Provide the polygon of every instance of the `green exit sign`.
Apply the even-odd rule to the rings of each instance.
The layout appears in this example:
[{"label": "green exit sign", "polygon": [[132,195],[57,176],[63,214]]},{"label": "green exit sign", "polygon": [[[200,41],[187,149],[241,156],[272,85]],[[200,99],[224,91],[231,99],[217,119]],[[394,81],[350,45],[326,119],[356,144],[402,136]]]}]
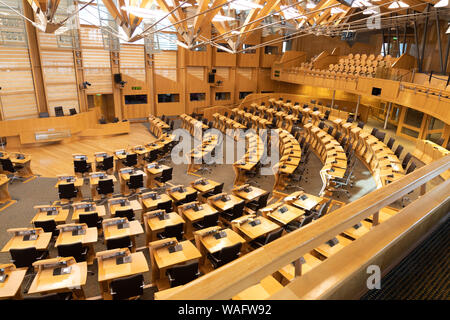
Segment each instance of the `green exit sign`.
[{"label": "green exit sign", "polygon": [[132,87],[132,90],[142,90],[142,87],[134,86],[136,87]]},{"label": "green exit sign", "polygon": [[280,71],[279,70],[275,70],[274,75],[275,77],[279,77],[280,75]]}]

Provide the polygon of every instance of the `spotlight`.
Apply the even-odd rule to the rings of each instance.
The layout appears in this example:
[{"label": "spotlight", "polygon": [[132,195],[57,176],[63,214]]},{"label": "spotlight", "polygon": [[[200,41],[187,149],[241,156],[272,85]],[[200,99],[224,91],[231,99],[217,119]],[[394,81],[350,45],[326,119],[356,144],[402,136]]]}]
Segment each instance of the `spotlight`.
[{"label": "spotlight", "polygon": [[83,89],[87,89],[88,86],[91,86],[91,83],[87,81],[84,81],[81,85],[80,83],[80,88]]},{"label": "spotlight", "polygon": [[127,82],[122,80],[122,81],[119,82],[121,88],[123,88]]}]

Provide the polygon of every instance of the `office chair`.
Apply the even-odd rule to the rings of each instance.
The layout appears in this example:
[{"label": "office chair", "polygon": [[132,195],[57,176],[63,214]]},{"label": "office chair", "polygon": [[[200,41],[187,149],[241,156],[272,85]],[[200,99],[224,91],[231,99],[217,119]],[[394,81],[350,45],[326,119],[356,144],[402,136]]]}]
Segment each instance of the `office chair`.
[{"label": "office chair", "polygon": [[180,223],[175,225],[170,226],[166,226],[163,232],[162,232],[156,235],[159,239],[163,239],[175,237],[180,241],[183,240],[184,228],[184,223]]},{"label": "office chair", "polygon": [[436,141],[436,145],[437,144],[443,147],[444,139],[445,138],[441,137]]},{"label": "office chair", "polygon": [[86,160],[74,160],[74,172],[83,174],[89,172],[91,169],[91,165],[89,162],[88,164]]},{"label": "office chair", "polygon": [[106,241],[107,250],[117,249],[126,248],[132,249],[132,244],[131,240],[129,236],[125,236],[117,238],[112,238]]},{"label": "office chair", "polygon": [[325,125],[325,122],[321,121],[318,126],[320,128],[318,129],[323,129]]},{"label": "office chair", "polygon": [[283,233],[283,228],[280,228],[280,229],[273,231],[262,237],[257,238],[249,243],[252,248],[256,249],[261,247],[281,237],[282,231]]},{"label": "office chair", "polygon": [[342,135],[340,131],[339,133],[338,130],[335,134],[334,139],[335,137],[335,140],[339,142],[341,135]]},{"label": "office chair", "polygon": [[324,116],[321,120],[324,121],[324,120],[328,120],[331,112],[330,110],[326,110]]},{"label": "office chair", "polygon": [[183,265],[178,265],[171,268],[166,271],[169,278],[170,286],[174,287],[186,284],[193,280],[197,279],[200,274],[198,268],[198,262],[194,261]]},{"label": "office chair", "polygon": [[172,200],[166,200],[168,201],[158,203],[157,206],[157,210],[165,210],[167,213],[172,212]]},{"label": "office chair", "polygon": [[99,195],[105,195],[112,194],[114,191],[114,184],[112,179],[101,179],[98,181],[98,185],[96,189]]},{"label": "office chair", "polygon": [[73,296],[73,292],[62,292],[60,293],[52,293],[44,295],[36,296],[27,296],[23,297],[23,300],[33,301],[37,301],[56,300],[72,300]]},{"label": "office chair", "polygon": [[333,131],[334,131],[334,127],[332,126],[330,126],[327,131],[328,134],[331,135],[332,135]]},{"label": "office chair", "polygon": [[377,131],[376,135],[375,136],[379,141],[384,142],[386,135],[386,133],[381,131]]},{"label": "office chair", "polygon": [[395,139],[392,137],[390,137],[387,143],[387,147],[392,150],[393,148],[394,142],[395,144]]},{"label": "office chair", "polygon": [[243,215],[243,210],[246,202],[242,201],[241,202],[234,205],[232,209],[228,212],[227,211],[223,211],[221,214],[222,218],[223,218],[228,221],[231,221]]},{"label": "office chair", "polygon": [[85,223],[89,228],[93,228],[94,227],[98,229],[102,229],[102,224],[103,218],[99,217],[97,212],[94,212],[90,213],[80,213],[79,216],[79,223]]},{"label": "office chair", "polygon": [[76,115],[77,113],[76,109],[75,108],[71,108],[69,109],[70,115]]},{"label": "office chair", "polygon": [[109,157],[105,157],[102,162],[97,164],[96,169],[96,170],[101,171],[108,171],[108,170],[113,168],[114,166],[114,157],[112,156],[107,156]]},{"label": "office chair", "polygon": [[133,153],[134,154],[127,154],[125,159],[122,162],[125,167],[132,167],[137,165],[137,154]]},{"label": "office chair", "polygon": [[209,198],[209,197],[223,192],[224,183],[222,183],[220,184],[215,186],[214,189],[203,194],[203,198]]},{"label": "office chair", "polygon": [[363,121],[358,121],[358,125],[357,126],[362,129],[364,128],[365,124]]},{"label": "office chair", "polygon": [[193,223],[193,227],[196,229],[203,229],[211,227],[216,226],[218,225],[219,217],[219,212],[216,213],[207,215],[205,215],[201,221]]},{"label": "office chair", "polygon": [[269,192],[264,193],[266,194],[261,195],[257,201],[252,201],[247,203],[246,206],[248,208],[252,210],[253,211],[257,212],[258,210],[267,206],[268,199],[270,194]]},{"label": "office chair", "polygon": [[132,276],[115,279],[110,282],[110,293],[114,300],[124,300],[132,298],[137,299],[143,295],[144,279],[142,274],[132,275]]},{"label": "office chair", "polygon": [[150,150],[150,151],[144,158],[145,161],[151,163],[156,161],[158,157],[158,150],[156,149],[152,149],[154,150]]},{"label": "office chair", "polygon": [[353,123],[354,121],[353,115],[352,117],[350,114],[346,121],[347,122],[349,123]]},{"label": "office chair", "polygon": [[167,116],[163,115],[162,114],[161,119],[164,123],[166,118],[166,117]]},{"label": "office chair", "polygon": [[174,120],[171,120],[170,123],[170,131],[173,131],[174,129]]},{"label": "office chair", "polygon": [[208,253],[207,257],[211,262],[214,268],[215,269],[216,269],[238,258],[242,247],[242,243],[239,242],[234,245],[226,247],[224,247],[219,251],[215,253],[212,254]]},{"label": "office chair", "polygon": [[65,116],[64,115],[63,107],[61,106],[57,106],[59,107],[54,107],[55,115],[57,117]]},{"label": "office chair", "polygon": [[449,152],[450,150],[450,140],[449,138],[446,148]]},{"label": "office chair", "polygon": [[66,184],[59,184],[58,187],[58,191],[59,199],[61,200],[65,199],[70,201],[72,199],[77,197],[78,191],[75,187],[74,183],[68,183]]},{"label": "office chair", "polygon": [[165,183],[171,180],[172,180],[172,178],[173,168],[167,168],[162,171],[161,176],[155,177],[155,180],[161,184],[163,187],[165,184]]},{"label": "office chair", "polygon": [[332,200],[331,199],[321,205],[317,211],[312,211],[312,212],[314,216],[314,220],[316,220],[325,215],[327,212],[331,204]]},{"label": "office chair", "polygon": [[192,202],[197,200],[197,191],[194,192],[186,195],[185,199],[183,199],[177,202],[176,205],[177,206],[179,206],[183,204]]},{"label": "office chair", "polygon": [[412,162],[406,172],[406,176],[407,175],[413,172],[416,168],[416,164],[413,162]]},{"label": "office chair", "polygon": [[131,174],[130,177],[129,181],[127,181],[127,185],[130,190],[137,190],[144,187],[144,179],[142,174]]},{"label": "office chair", "polygon": [[59,257],[71,257],[75,258],[76,262],[85,262],[86,260],[89,249],[88,247],[83,247],[82,243],[80,242],[75,242],[77,243],[65,244],[61,244],[57,246],[58,254]]},{"label": "office chair", "polygon": [[402,167],[405,171],[407,167],[412,157],[412,156],[413,155],[408,152],[405,156],[402,162]]},{"label": "office chair", "polygon": [[22,180],[22,178],[15,175],[16,172],[24,168],[24,166],[19,164],[15,165],[12,163],[11,159],[8,158],[4,159],[0,159],[0,163],[4,172],[9,173],[11,174],[7,177],[11,178],[9,183],[11,183],[15,180]]},{"label": "office chair", "polygon": [[44,259],[48,256],[48,251],[40,252],[34,247],[27,247],[29,248],[11,249],[9,250],[11,257],[11,262],[18,268],[30,268],[34,262]]},{"label": "office chair", "polygon": [[303,219],[299,222],[297,221],[293,221],[284,227],[285,231],[289,233],[290,232],[294,231],[310,223],[314,220],[315,214],[305,214]]},{"label": "office chair", "polygon": [[59,230],[56,228],[56,224],[55,220],[51,219],[51,220],[40,221],[36,221],[33,223],[36,229],[37,228],[41,228],[47,233],[52,233],[53,238],[59,234]]},{"label": "office chair", "polygon": [[373,136],[376,136],[376,134],[378,131],[379,130],[375,127],[374,127],[371,132],[372,137]]},{"label": "office chair", "polygon": [[115,215],[115,217],[127,218],[129,222],[130,221],[134,221],[135,219],[135,215],[133,209],[129,208],[131,209],[120,210],[116,210]]},{"label": "office chair", "polygon": [[396,149],[394,153],[394,154],[397,158],[401,158],[400,157],[404,148],[403,146],[399,144]]}]

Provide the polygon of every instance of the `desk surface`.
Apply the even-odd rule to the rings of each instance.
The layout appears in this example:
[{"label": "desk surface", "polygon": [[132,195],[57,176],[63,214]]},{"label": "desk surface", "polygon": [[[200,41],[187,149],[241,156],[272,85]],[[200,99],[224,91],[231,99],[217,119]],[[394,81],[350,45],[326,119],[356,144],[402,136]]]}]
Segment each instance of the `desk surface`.
[{"label": "desk surface", "polygon": [[209,179],[205,179],[205,181],[208,183],[204,185],[200,183],[198,184],[191,183],[192,187],[198,191],[202,193],[207,192],[213,189],[215,189],[213,188],[221,183],[219,183]]},{"label": "desk surface", "polygon": [[133,236],[144,233],[143,229],[139,221],[135,220],[133,221],[129,221],[129,228],[118,229],[118,225],[106,226],[104,228],[104,234],[105,240],[113,238],[116,238],[126,236]]},{"label": "desk surface", "polygon": [[[143,252],[136,252],[131,254],[131,263],[116,264],[116,257],[104,260],[100,258],[98,260],[98,282],[106,281],[119,278],[133,275],[141,273],[148,272],[149,270],[148,264]],[[100,252],[101,254],[106,252]]]},{"label": "desk surface", "polygon": [[[267,214],[268,217],[279,223],[283,225],[285,225],[291,222],[292,221],[297,219],[303,215],[304,215],[305,211],[296,207],[290,205],[284,204],[272,212]],[[286,207],[288,210],[283,213],[279,209]]]},{"label": "desk surface", "polygon": [[94,210],[86,212],[84,208],[80,209],[73,210],[72,219],[72,221],[78,221],[79,219],[79,215],[82,214],[88,214],[92,213],[97,212],[97,213],[99,217],[104,217],[106,214],[106,210],[104,205],[95,205],[95,206]]},{"label": "desk surface", "polygon": [[8,252],[11,248],[14,249],[19,249],[31,247],[36,247],[37,250],[44,250],[48,248],[50,241],[52,237],[52,233],[51,232],[47,233],[43,232],[38,234],[38,238],[35,240],[24,241],[22,236],[13,236],[2,249],[1,252]]},{"label": "desk surface", "polygon": [[85,285],[87,277],[87,264],[88,263],[84,262],[77,263],[71,264],[71,273],[69,274],[54,276],[53,273],[54,268],[43,269],[45,270],[39,270],[34,279],[32,283],[28,292],[29,294],[46,292],[64,289],[68,289],[77,288]]},{"label": "desk surface", "polygon": [[220,199],[216,201],[211,201],[211,205],[217,209],[221,211],[224,211],[232,208],[234,205],[239,203],[243,201],[242,199],[236,196],[232,195],[228,195],[230,198],[230,200],[225,202]]},{"label": "desk surface", "polygon": [[196,190],[191,187],[184,187],[185,192],[175,192],[167,191],[167,192],[174,200],[179,201],[185,199],[187,194],[190,194],[195,192]]},{"label": "desk surface", "polygon": [[4,283],[0,283],[0,299],[2,299],[13,298],[17,293],[20,289],[24,278],[27,271],[27,268],[20,268],[22,269],[17,269],[12,271],[6,272],[8,276]]},{"label": "desk surface", "polygon": [[324,199],[320,197],[309,194],[303,193],[303,194],[307,196],[307,199],[303,200],[300,198],[296,199],[293,203],[293,205],[294,205],[301,208],[306,210],[310,210],[314,208],[317,204],[321,203]]},{"label": "desk surface", "polygon": [[268,192],[260,188],[252,186],[249,186],[250,189],[249,192],[245,192],[245,190],[237,191],[238,190],[233,190],[233,194],[247,201],[251,201],[256,199],[257,198]]},{"label": "desk surface", "polygon": [[182,245],[183,250],[171,253],[169,252],[168,247],[161,248],[154,251],[154,255],[155,261],[159,269],[167,268],[181,263],[200,258],[201,254],[194,244],[187,240],[178,243]]},{"label": "desk surface", "polygon": [[[253,240],[268,233],[280,228],[281,227],[277,224],[261,216],[254,218],[254,220],[259,220],[262,222],[261,223],[255,226],[251,226],[248,221],[240,225],[237,225],[237,229],[239,230],[250,239]],[[241,219],[246,216],[238,218]]]},{"label": "desk surface", "polygon": [[72,244],[78,242],[80,242],[85,245],[85,244],[96,243],[98,239],[98,233],[97,228],[93,227],[94,228],[89,228],[85,229],[86,233],[82,235],[75,235],[77,236],[72,235],[72,231],[60,232],[55,243],[55,247],[59,246],[57,245]]},{"label": "desk surface", "polygon": [[173,199],[168,195],[164,193],[165,194],[158,194],[160,198],[158,199],[147,198],[142,200],[142,202],[143,206],[147,209],[156,209],[158,204],[162,202],[165,202]]},{"label": "desk surface", "polygon": [[169,212],[171,213],[168,213],[169,217],[168,219],[160,220],[159,217],[155,216],[155,217],[148,218],[147,222],[149,227],[151,231],[155,232],[158,231],[165,229],[165,227],[175,225],[181,223],[185,223],[185,222],[182,217],[180,217],[177,213],[173,212]]},{"label": "desk surface", "polygon": [[63,209],[60,207],[57,215],[47,215],[47,212],[38,212],[33,218],[30,223],[33,223],[37,221],[43,221],[54,220],[57,224],[66,222],[69,213],[69,209]]},{"label": "desk surface", "polygon": [[183,210],[183,214],[186,218],[192,222],[195,221],[199,221],[197,220],[203,219],[204,216],[216,213],[218,211],[212,207],[212,206],[206,203],[203,203],[198,205],[202,207],[202,210],[195,211],[193,208],[187,210]]},{"label": "desk surface", "polygon": [[226,232],[227,236],[223,238],[217,239],[212,234],[202,237],[201,238],[201,242],[208,252],[213,253],[220,251],[222,248],[227,247],[234,245],[238,243],[245,243],[245,239],[238,234],[232,230],[227,228],[227,229],[220,230]]}]

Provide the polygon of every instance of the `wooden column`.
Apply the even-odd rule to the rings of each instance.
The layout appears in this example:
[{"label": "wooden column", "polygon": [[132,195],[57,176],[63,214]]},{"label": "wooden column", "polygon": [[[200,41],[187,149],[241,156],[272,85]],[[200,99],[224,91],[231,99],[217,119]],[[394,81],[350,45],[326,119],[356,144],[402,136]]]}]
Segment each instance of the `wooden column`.
[{"label": "wooden column", "polygon": [[114,104],[115,116],[121,121],[123,120],[122,105],[122,93],[118,83],[117,85],[114,80],[114,74],[120,73],[120,53],[118,52],[111,52],[110,55],[112,79],[113,85],[112,84],[113,92]]}]

